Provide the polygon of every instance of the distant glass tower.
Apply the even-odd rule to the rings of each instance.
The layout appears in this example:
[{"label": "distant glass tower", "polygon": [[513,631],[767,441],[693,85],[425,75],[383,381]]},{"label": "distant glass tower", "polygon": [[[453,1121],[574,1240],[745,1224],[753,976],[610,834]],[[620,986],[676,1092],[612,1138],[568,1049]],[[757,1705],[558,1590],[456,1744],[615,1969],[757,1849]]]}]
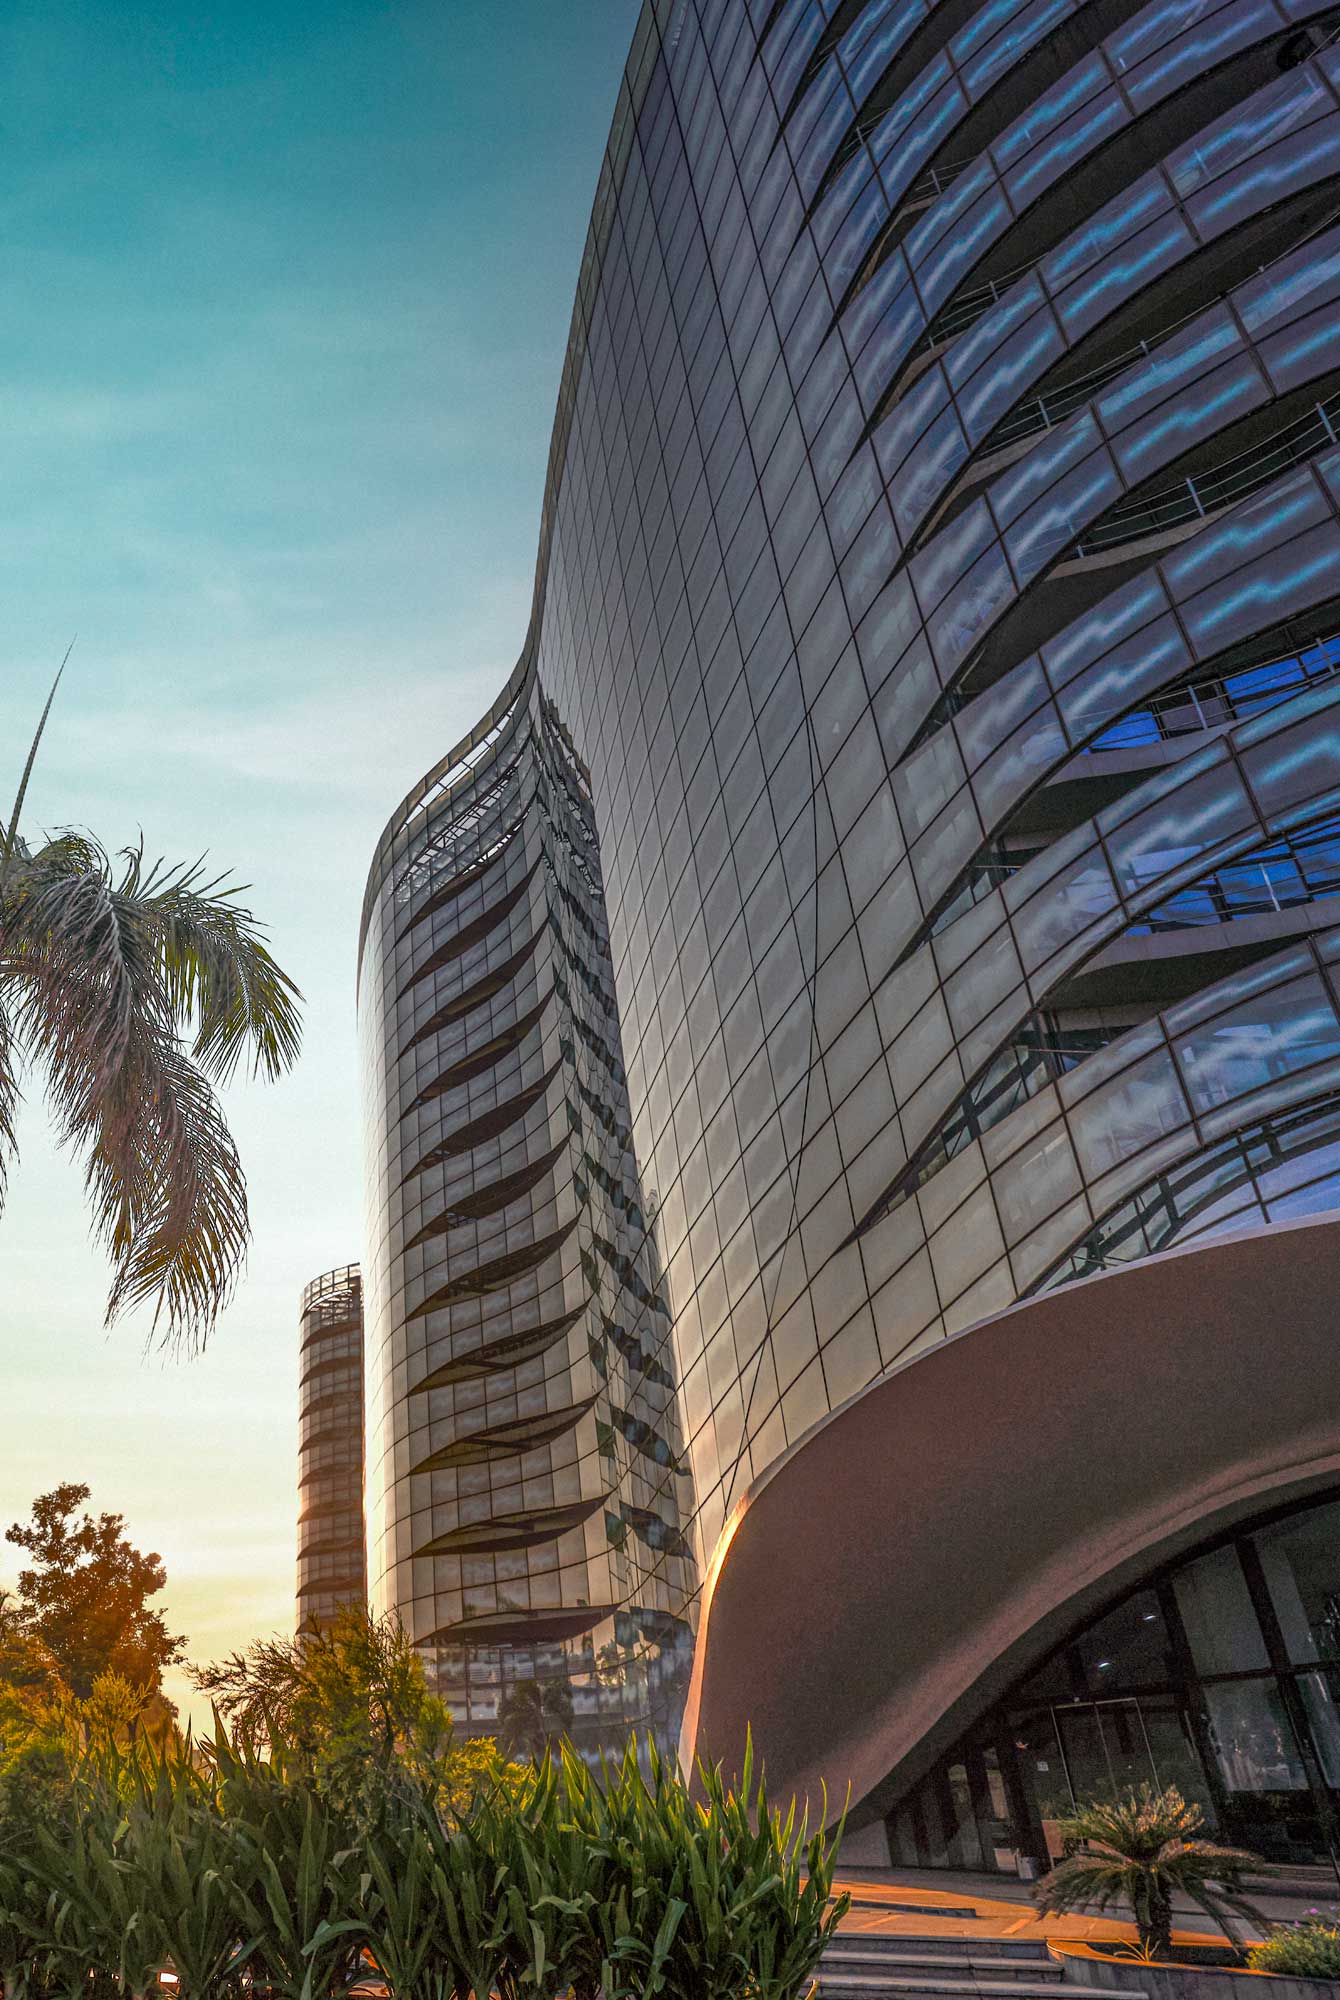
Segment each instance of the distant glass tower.
[{"label": "distant glass tower", "polygon": [[363,1489],[364,1437],[364,1378],[362,1288],[358,1265],[348,1265],[323,1274],[305,1287],[301,1304],[299,1363],[299,1479],[297,1627],[327,1622],[339,1608],[366,1602],[366,1574]]},{"label": "distant glass tower", "polygon": [[669,1312],[636,1174],[588,778],[557,716],[524,664],[489,718],[424,780],[391,820],[374,863],[365,913],[360,990],[371,1184],[367,1233],[370,1540],[373,1603],[404,1618],[460,1728],[490,1732],[507,1720],[507,1691],[520,1681],[542,1684],[548,1723],[590,1746],[638,1727],[676,1728],[691,1656],[692,1562],[681,1524],[692,1510],[674,1389]]},{"label": "distant glass tower", "polygon": [[675,1676],[685,1633],[698,1632],[684,1744],[735,1759],[750,1723],[775,1783],[852,1799],[851,1827],[921,1863],[1045,1863],[1066,1793],[1175,1773],[1225,1832],[1292,1865],[1324,1864],[1340,1763],[1340,1374],[1324,1345],[1340,1203],[1340,13],[1327,0],[647,0],[638,23],[595,198],[550,448],[531,621],[514,679],[488,718],[393,816],[372,868],[363,943],[373,1593],[403,1610],[473,1718],[490,1719],[502,1681],[559,1648],[583,1715],[636,1713],[619,1676]]}]

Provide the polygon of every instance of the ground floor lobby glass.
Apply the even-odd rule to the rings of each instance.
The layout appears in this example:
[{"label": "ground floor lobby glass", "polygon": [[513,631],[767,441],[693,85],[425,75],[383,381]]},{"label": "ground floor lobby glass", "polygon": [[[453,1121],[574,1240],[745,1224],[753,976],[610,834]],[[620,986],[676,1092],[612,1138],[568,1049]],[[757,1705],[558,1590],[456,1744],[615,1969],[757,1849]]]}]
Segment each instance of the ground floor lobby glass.
[{"label": "ground floor lobby glass", "polygon": [[888,1819],[893,1863],[1016,1872],[1025,1857],[1045,1866],[1061,1853],[1057,1821],[1079,1804],[1113,1797],[1145,1782],[1176,1787],[1201,1806],[1215,1836],[1315,1878],[1319,1889],[1340,1884],[1340,1497],[1258,1520],[1202,1552],[1156,1572],[1095,1621],[1075,1633],[944,1757]]}]

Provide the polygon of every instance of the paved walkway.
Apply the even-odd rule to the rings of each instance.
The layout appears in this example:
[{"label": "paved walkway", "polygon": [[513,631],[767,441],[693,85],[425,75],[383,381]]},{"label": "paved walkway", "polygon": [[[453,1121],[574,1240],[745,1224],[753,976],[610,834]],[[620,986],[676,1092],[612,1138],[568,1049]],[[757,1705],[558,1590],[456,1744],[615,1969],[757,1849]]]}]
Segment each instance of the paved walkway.
[{"label": "paved walkway", "polygon": [[[909,1869],[893,1871],[848,1869],[840,1871],[835,1887],[851,1891],[854,1903],[843,1923],[843,1929],[913,1935],[999,1935],[1046,1938],[1051,1944],[1083,1948],[1097,1941],[1135,1941],[1135,1926],[1114,1917],[1076,1913],[1042,1917],[1033,1908],[1031,1886],[1007,1876]],[[1223,1946],[1225,1939],[1194,1906],[1177,1898],[1175,1942]],[[1248,1896],[1268,1916],[1288,1920],[1301,1914],[1298,1897],[1284,1899],[1263,1893]],[[1332,1911],[1340,1908],[1340,1895],[1317,1904]]]}]

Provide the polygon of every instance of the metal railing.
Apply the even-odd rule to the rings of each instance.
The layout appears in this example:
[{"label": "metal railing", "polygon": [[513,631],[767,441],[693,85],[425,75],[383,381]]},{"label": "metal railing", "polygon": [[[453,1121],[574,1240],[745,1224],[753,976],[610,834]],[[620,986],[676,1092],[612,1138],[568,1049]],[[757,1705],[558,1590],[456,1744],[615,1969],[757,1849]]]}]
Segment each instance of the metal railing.
[{"label": "metal railing", "polygon": [[1087,745],[1086,754],[1139,748],[1213,730],[1276,706],[1304,688],[1325,683],[1340,673],[1340,638],[1325,638],[1290,655],[1185,683],[1156,695],[1136,711],[1124,712]]},{"label": "metal railing", "polygon": [[977,162],[973,159],[958,162],[942,167],[927,169],[907,190],[901,198],[900,207],[927,203],[947,191],[966,172]]},{"label": "metal railing", "polygon": [[1234,922],[1250,916],[1277,914],[1340,892],[1340,815],[1334,815],[1306,832],[1286,836],[1234,862],[1227,863],[1180,890],[1128,927],[1128,934],[1148,934]]},{"label": "metal railing", "polygon": [[[1044,395],[1040,394],[1017,406],[987,437],[981,450],[986,454],[1005,449],[1024,438],[1048,432],[1062,422],[1125,371],[1153,354],[1215,303],[1223,303],[1236,287],[1215,294],[1198,304],[1194,310],[1100,366]],[[1260,274],[1270,267],[1260,266]]]},{"label": "metal railing", "polygon": [[1134,494],[1116,504],[1075,536],[1069,550],[1078,559],[1198,521],[1261,490],[1282,473],[1340,442],[1340,394],[1339,390],[1316,403],[1269,438],[1196,476],[1187,476],[1152,494]]},{"label": "metal railing", "polygon": [[[1007,418],[987,440],[993,448],[1002,448],[1016,437],[1047,429],[1060,422],[1100,387],[1200,316],[1209,306],[1229,298],[1247,278],[1200,301],[1195,308],[1127,351],[1123,356],[1049,396],[1033,398],[1019,409],[1031,413],[1029,422],[1018,432],[1006,432]],[[1041,258],[1032,258],[1012,268],[1002,276],[956,294],[929,322],[908,353],[908,363],[941,347],[973,325],[1021,279],[1037,268]],[[1249,276],[1264,275],[1340,220],[1340,209],[1334,209]],[[967,162],[951,168],[932,170],[922,179],[928,182],[932,174],[943,176],[946,189],[975,162]],[[1340,40],[1339,29],[1328,38],[1326,48]]]},{"label": "metal railing", "polygon": [[[1028,1288],[1027,1297],[1099,1271],[1116,1268],[1168,1246],[1191,1221],[1237,1189],[1251,1186],[1266,1218],[1272,1191],[1259,1185],[1274,1170],[1313,1151],[1323,1153],[1314,1187],[1340,1180],[1330,1154],[1340,1131],[1340,1095],[1333,1093],[1304,1108],[1267,1117],[1200,1152],[1179,1167],[1156,1176],[1112,1212],[1075,1247]],[[1291,1191],[1298,1186],[1300,1177],[1291,1177]]]}]

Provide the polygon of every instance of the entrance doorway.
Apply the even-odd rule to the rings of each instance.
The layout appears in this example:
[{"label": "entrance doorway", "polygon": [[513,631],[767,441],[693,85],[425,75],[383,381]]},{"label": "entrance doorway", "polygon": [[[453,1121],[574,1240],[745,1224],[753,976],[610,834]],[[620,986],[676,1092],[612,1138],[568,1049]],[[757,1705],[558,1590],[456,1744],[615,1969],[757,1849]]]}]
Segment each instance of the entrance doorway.
[{"label": "entrance doorway", "polygon": [[1319,1870],[1318,1887],[1340,1876],[1340,1496],[1283,1509],[1156,1570],[1050,1653],[898,1800],[887,1823],[894,1862],[1003,1871],[1060,1858],[1059,1822],[1084,1806],[1172,1788],[1199,1810],[1207,1834],[1297,1872]]},{"label": "entrance doorway", "polygon": [[1056,1822],[1080,1803],[1115,1800],[1147,1783],[1157,1791],[1175,1785],[1185,1798],[1202,1806],[1208,1826],[1215,1826],[1214,1806],[1185,1711],[1175,1695],[1145,1695],[1051,1705],[1020,1719],[1015,1738],[1021,1782],[1032,1817],[1041,1829],[1050,1860],[1059,1858],[1062,1847]]}]

